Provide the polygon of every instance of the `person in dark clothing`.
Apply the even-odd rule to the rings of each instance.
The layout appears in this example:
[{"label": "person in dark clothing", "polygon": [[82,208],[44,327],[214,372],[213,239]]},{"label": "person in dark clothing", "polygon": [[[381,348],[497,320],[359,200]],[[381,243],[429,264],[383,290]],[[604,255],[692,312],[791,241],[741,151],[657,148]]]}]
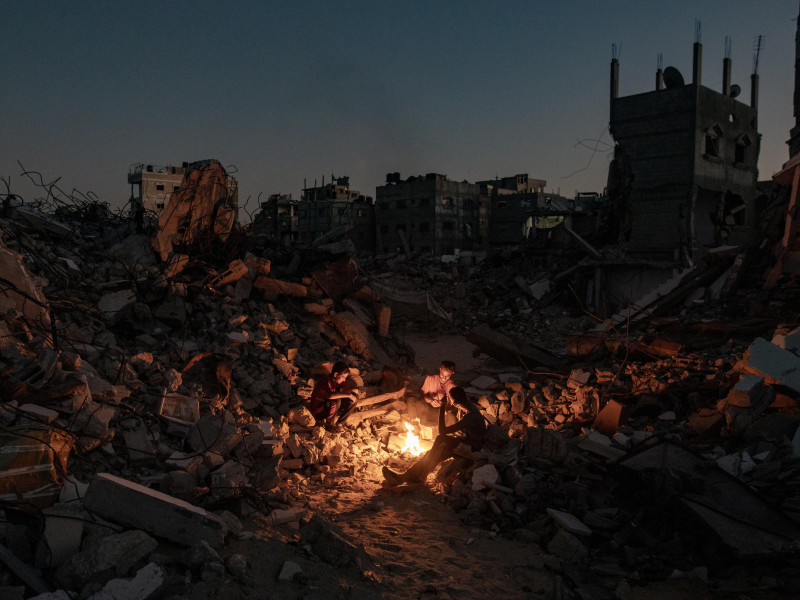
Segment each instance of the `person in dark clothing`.
[{"label": "person in dark clothing", "polygon": [[338,361],[333,365],[330,375],[316,382],[311,395],[309,409],[319,425],[323,425],[327,431],[336,432],[341,431],[341,423],[355,407],[358,397],[354,390],[356,388],[348,380],[350,370],[344,362]]},{"label": "person in dark clothing", "polygon": [[[468,399],[462,387],[453,387],[444,398],[439,408],[439,432],[431,449],[404,473],[398,473],[384,466],[382,470],[386,483],[393,486],[408,482],[423,482],[439,463],[453,456],[455,448],[460,444],[464,443],[470,446],[473,451],[481,450],[485,441],[486,433],[486,427],[483,417],[475,404]],[[445,413],[450,403],[466,412],[465,416],[454,424],[449,426],[445,425]]]}]

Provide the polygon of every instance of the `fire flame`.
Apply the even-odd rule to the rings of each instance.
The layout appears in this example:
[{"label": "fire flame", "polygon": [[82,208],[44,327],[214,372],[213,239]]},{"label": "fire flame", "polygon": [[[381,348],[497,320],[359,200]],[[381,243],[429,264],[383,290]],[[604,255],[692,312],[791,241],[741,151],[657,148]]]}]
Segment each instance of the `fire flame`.
[{"label": "fire flame", "polygon": [[414,456],[418,456],[424,452],[424,450],[420,444],[419,436],[414,433],[414,426],[410,423],[404,421],[404,425],[407,431],[405,445],[400,452],[412,454]]}]

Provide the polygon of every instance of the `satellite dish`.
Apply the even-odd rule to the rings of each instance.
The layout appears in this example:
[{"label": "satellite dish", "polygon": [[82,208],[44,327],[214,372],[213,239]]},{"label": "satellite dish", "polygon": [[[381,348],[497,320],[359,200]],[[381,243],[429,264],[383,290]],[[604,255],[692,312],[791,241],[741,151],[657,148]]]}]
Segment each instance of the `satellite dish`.
[{"label": "satellite dish", "polygon": [[669,66],[664,71],[663,75],[665,84],[668,89],[672,89],[679,88],[684,86],[684,80],[682,75],[676,68]]},{"label": "satellite dish", "polygon": [[738,97],[741,92],[741,87],[737,84],[732,84],[730,87],[730,98],[734,98]]}]

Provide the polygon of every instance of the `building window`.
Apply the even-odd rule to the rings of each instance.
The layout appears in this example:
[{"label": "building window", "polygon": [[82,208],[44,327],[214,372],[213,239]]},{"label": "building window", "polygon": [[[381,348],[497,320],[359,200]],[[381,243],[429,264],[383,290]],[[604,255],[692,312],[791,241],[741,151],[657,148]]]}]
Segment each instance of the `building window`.
[{"label": "building window", "polygon": [[454,200],[452,197],[448,196],[442,199],[442,203],[443,207],[450,208],[454,207]]},{"label": "building window", "polygon": [[365,216],[365,212],[364,209],[358,209],[357,214],[358,217],[363,217]]},{"label": "building window", "polygon": [[453,231],[454,229],[454,223],[451,221],[445,221],[442,223],[442,227],[443,231]]},{"label": "building window", "polygon": [[177,185],[173,185],[173,192],[178,191],[180,188],[181,187]]},{"label": "building window", "polygon": [[324,216],[326,212],[325,209],[325,207],[319,207],[317,210],[317,215],[320,216]]},{"label": "building window", "polygon": [[344,208],[338,208],[337,211],[338,216],[344,216],[346,211],[345,210]]},{"label": "building window", "polygon": [[380,227],[381,234],[382,233],[388,233],[389,229],[388,225],[386,224],[382,224]]},{"label": "building window", "polygon": [[722,129],[716,124],[705,130],[705,142],[704,155],[708,158],[720,158],[720,139],[722,135]]},{"label": "building window", "polygon": [[156,204],[156,208],[159,209],[163,209],[165,205],[163,202],[160,202]]},{"label": "building window", "polygon": [[156,190],[159,191],[164,191],[165,187],[164,188],[164,184],[156,184]]},{"label": "building window", "polygon": [[429,206],[429,198],[422,198],[420,199],[419,200],[419,206],[421,207],[425,207]]},{"label": "building window", "polygon": [[418,228],[420,233],[421,232],[428,232],[430,229],[430,224],[427,222],[422,222],[424,223],[420,223]]},{"label": "building window", "polygon": [[747,161],[747,149],[751,144],[750,140],[747,135],[741,135],[736,141],[734,162],[740,164],[745,164]]},{"label": "building window", "polygon": [[396,208],[399,209],[405,209],[407,206],[407,204],[405,200],[397,200],[396,203]]}]

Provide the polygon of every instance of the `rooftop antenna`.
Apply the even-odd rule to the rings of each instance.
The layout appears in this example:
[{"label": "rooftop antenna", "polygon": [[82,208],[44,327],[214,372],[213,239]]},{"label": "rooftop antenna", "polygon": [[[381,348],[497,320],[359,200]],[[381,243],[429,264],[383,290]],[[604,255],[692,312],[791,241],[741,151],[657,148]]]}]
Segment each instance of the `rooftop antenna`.
[{"label": "rooftop antenna", "polygon": [[731,56],[731,39],[728,35],[725,38],[725,58],[730,60]]},{"label": "rooftop antenna", "polygon": [[763,45],[763,35],[760,35],[755,38],[754,43],[753,68],[753,75],[757,74],[759,58],[760,51]]},{"label": "rooftop antenna", "polygon": [[616,44],[612,44],[612,59],[618,60],[620,56],[621,49],[621,45]]},{"label": "rooftop antenna", "polygon": [[700,20],[696,20],[695,25],[695,43],[701,43],[701,22]]},{"label": "rooftop antenna", "polygon": [[657,69],[662,71],[663,67],[663,56],[660,52],[657,56]]}]

